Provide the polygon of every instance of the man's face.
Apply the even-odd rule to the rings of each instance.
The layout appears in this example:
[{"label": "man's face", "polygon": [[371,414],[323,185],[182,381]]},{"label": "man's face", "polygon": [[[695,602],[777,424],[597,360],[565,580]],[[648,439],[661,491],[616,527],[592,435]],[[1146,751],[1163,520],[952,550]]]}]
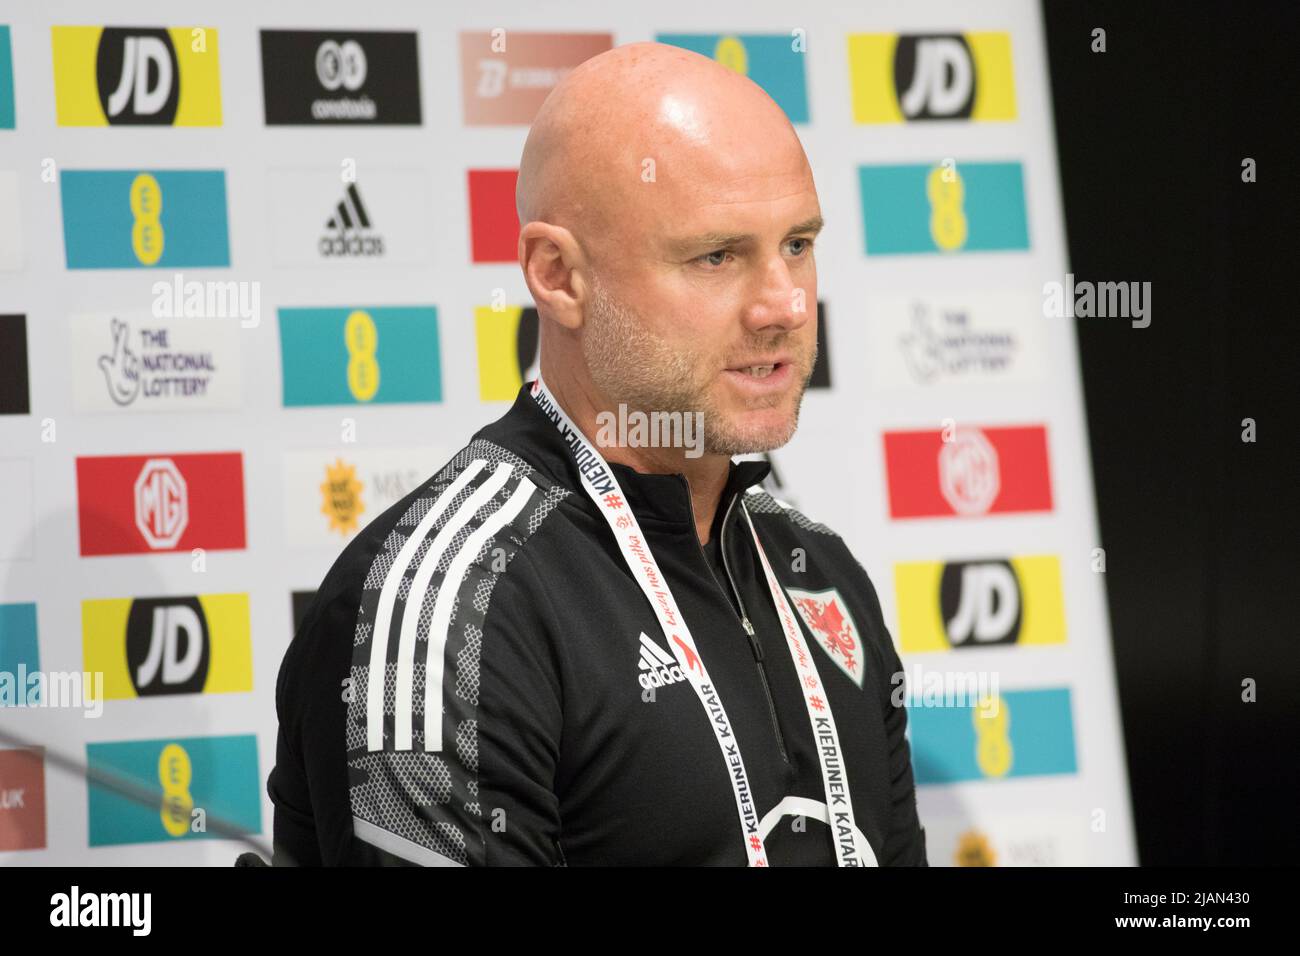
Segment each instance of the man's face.
[{"label": "man's face", "polygon": [[800,404],[816,358],[816,273],[812,239],[820,228],[819,203],[801,151],[795,157],[786,149],[787,159],[773,163],[772,153],[752,156],[749,170],[737,171],[734,157],[724,166],[700,170],[690,189],[675,195],[659,184],[645,184],[645,204],[630,203],[619,252],[604,250],[601,259],[613,267],[592,274],[591,303],[582,346],[593,382],[611,401],[644,411],[703,412],[705,453],[732,455],[770,450],[786,444],[795,432]]}]

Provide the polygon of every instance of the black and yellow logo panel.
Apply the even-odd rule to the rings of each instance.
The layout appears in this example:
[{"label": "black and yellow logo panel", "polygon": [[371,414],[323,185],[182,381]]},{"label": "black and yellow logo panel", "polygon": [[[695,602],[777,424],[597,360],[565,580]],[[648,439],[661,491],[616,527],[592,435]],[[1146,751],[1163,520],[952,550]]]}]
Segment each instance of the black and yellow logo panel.
[{"label": "black and yellow logo panel", "polygon": [[930,120],[1008,121],[1017,118],[1010,35],[1004,31],[943,34],[851,34],[848,39],[852,110],[856,124],[885,124]]},{"label": "black and yellow logo panel", "polygon": [[213,594],[193,596],[84,600],[82,606],[84,670],[104,673],[104,697],[109,700],[165,695],[252,691],[252,659],[248,594]]},{"label": "black and yellow logo panel", "polygon": [[126,27],[58,26],[52,28],[56,113],[58,126],[136,126],[141,125],[220,126],[222,121],[217,29],[202,27]]},{"label": "black and yellow logo panel", "polygon": [[907,654],[1004,645],[1052,645],[1066,642],[1064,606],[1059,559],[1055,556],[1043,555],[952,562],[930,561],[896,563],[895,580],[901,650]]},{"label": "black and yellow logo panel", "polygon": [[475,330],[478,356],[480,395],[481,401],[513,401],[538,358],[539,323],[537,309],[532,306],[484,306],[475,308]]}]

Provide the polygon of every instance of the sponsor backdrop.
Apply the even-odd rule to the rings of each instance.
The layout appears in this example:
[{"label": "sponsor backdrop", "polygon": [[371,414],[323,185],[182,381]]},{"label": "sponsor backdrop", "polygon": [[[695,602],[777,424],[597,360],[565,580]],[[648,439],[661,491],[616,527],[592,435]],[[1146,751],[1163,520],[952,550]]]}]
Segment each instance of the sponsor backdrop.
[{"label": "sponsor backdrop", "polygon": [[[514,181],[527,126],[549,89],[574,65],[614,44],[655,38],[709,55],[758,82],[787,113],[808,148],[828,225],[818,244],[821,355],[795,441],[773,454],[772,492],[839,530],[869,570],[907,670],[918,797],[933,865],[1133,864],[1135,858],[1072,322],[1043,316],[1043,285],[1067,274],[1042,26],[1034,3],[885,3],[833,12],[752,3],[719,15],[679,0],[623,11],[585,0],[540,17],[527,3],[486,2],[454,24],[424,4],[353,5],[325,0],[263,7],[188,3],[115,5],[113,22],[92,2],[7,7],[0,36],[0,723],[29,746],[0,741],[0,862],[230,864],[239,847],[225,836],[235,826],[269,841],[271,808],[264,786],[275,752],[274,678],[298,617],[335,556],[356,531],[430,474],[482,424],[502,414],[537,361],[538,319],[515,261]],[[831,628],[838,609],[818,603],[815,621]],[[996,696],[996,712],[979,707],[975,691]],[[92,782],[70,771],[67,760],[94,769]],[[95,781],[123,780],[141,799]]]}]

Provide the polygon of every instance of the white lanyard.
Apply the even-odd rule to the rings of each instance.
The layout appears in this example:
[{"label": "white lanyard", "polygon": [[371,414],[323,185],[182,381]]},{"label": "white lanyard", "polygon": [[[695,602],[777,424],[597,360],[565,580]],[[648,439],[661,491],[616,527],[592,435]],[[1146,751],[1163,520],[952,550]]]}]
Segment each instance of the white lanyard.
[{"label": "white lanyard", "polygon": [[[749,866],[768,866],[766,852],[748,776],[731,724],[686,623],[612,471],[604,459],[560,407],[539,375],[530,390],[542,411],[555,424],[573,454],[584,488],[608,523],[628,565],[655,612],[668,645],[704,707],[722,753],[735,798]],[[830,825],[840,866],[868,865],[875,857],[870,847],[859,847],[849,787],[836,727],[811,655],[806,650],[792,610],[768,562],[748,512],[741,502],[800,681],[818,752]]]}]

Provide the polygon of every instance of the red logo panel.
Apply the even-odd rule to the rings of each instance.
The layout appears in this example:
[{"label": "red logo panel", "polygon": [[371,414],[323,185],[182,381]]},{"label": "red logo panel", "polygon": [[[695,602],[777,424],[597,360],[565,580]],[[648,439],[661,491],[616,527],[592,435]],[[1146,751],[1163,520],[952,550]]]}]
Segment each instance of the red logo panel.
[{"label": "red logo panel", "polygon": [[80,457],[76,460],[80,554],[86,556],[181,551],[245,548],[245,514],[242,455],[234,452],[172,455]]},{"label": "red logo panel", "polygon": [[43,748],[0,749],[0,852],[46,848],[46,828]]},{"label": "red logo panel", "polygon": [[950,441],[944,442],[942,430],[889,432],[883,435],[891,518],[941,517],[1049,511],[1053,508],[1048,462],[1046,430],[1042,425],[989,428],[957,428]]},{"label": "red logo panel", "polygon": [[518,261],[517,246],[520,230],[515,200],[517,169],[501,170],[469,170],[468,175],[472,261],[476,263],[514,263]]}]

